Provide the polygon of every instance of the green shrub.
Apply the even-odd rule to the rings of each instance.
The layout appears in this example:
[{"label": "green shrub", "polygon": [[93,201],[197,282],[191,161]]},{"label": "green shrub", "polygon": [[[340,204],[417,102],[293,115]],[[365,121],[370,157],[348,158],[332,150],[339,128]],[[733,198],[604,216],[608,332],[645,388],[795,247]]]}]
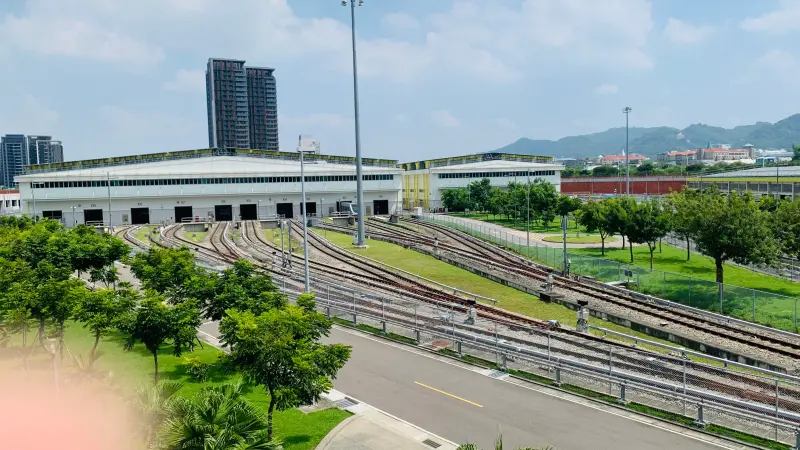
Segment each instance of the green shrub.
[{"label": "green shrub", "polygon": [[187,368],[187,371],[192,379],[199,382],[203,382],[207,380],[209,373],[210,365],[201,361],[197,358],[193,357],[184,358],[184,363]]},{"label": "green shrub", "polygon": [[234,374],[237,370],[236,365],[231,355],[225,352],[221,351],[217,355],[217,363],[222,373],[227,374]]}]

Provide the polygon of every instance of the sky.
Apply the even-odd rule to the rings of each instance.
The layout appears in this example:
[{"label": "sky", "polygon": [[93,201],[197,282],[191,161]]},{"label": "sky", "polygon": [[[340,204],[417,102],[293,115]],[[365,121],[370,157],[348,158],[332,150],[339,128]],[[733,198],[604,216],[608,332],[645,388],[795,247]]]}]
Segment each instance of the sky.
[{"label": "sky", "polygon": [[[672,126],[680,129],[696,122],[726,127],[764,121],[773,122],[799,112],[800,0],[365,0],[356,13],[362,155],[408,161],[489,151],[524,137],[552,139],[624,126],[623,106],[631,106],[630,126]],[[299,133],[321,140],[323,154],[354,155],[353,89],[349,9],[336,0],[1,0],[0,5],[0,133],[50,134],[64,142],[66,160],[73,160],[208,147],[204,70],[209,57],[246,59],[248,65],[274,67],[278,85],[280,144],[283,151],[294,151]]]}]

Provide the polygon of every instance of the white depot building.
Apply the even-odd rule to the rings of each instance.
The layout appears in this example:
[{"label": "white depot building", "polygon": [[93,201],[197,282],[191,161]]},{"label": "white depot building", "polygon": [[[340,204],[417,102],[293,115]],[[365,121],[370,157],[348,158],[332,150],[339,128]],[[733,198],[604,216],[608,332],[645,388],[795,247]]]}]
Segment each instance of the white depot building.
[{"label": "white depot building", "polygon": [[[117,225],[236,219],[253,220],[278,214],[288,218],[302,215],[302,209],[299,153],[294,153],[244,149],[205,149],[28,166],[23,175],[16,177],[22,202],[22,214],[58,219],[68,226],[81,223],[110,224]],[[356,174],[355,159],[351,157],[305,154],[303,167],[306,181],[305,207],[309,214],[328,216],[337,211],[349,209],[349,203],[356,203]],[[365,214],[388,214],[401,208],[402,170],[396,161],[362,158]]]},{"label": "white depot building", "polygon": [[526,183],[541,179],[555,186],[556,191],[560,192],[560,176],[563,166],[554,162],[554,157],[501,153],[496,152],[464,156],[444,158],[402,164],[403,170],[403,208],[408,209],[420,206],[426,210],[438,210],[442,208],[442,192],[448,189],[464,187],[477,180],[488,178],[493,187],[507,187],[510,182]]}]

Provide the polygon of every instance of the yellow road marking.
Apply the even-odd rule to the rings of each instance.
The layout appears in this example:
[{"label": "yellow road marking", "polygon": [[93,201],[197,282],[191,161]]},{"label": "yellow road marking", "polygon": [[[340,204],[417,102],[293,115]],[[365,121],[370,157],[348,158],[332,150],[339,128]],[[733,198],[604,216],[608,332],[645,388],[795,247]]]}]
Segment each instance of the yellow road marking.
[{"label": "yellow road marking", "polygon": [[449,393],[415,381],[415,384],[439,393],[450,397],[467,403],[477,407],[483,408],[483,406],[479,404],[463,398],[457,396]]}]

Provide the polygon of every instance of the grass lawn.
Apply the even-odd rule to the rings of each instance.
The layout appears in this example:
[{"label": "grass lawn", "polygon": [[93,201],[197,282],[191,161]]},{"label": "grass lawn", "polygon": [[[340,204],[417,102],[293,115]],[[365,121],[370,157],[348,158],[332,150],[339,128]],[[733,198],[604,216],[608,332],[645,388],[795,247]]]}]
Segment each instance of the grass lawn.
[{"label": "grass lawn", "polygon": [[[601,239],[599,235],[588,235],[580,234],[582,235],[568,234],[566,238],[566,243],[585,244],[601,244]],[[563,243],[563,235],[551,235],[543,238],[546,242]],[[608,236],[605,240],[606,245],[611,242],[613,242],[617,239]]]},{"label": "grass lawn", "polygon": [[135,231],[134,235],[138,240],[142,242],[149,243],[150,241],[148,235],[157,227],[151,226],[145,226]]},{"label": "grass lawn", "polygon": [[[120,336],[110,336],[102,340],[98,348],[102,355],[95,363],[95,369],[104,373],[113,372],[115,380],[122,392],[132,392],[136,387],[153,382],[153,357],[140,343],[130,351],[125,351],[122,346],[124,339]],[[295,409],[275,413],[275,436],[283,440],[286,450],[312,450],[330,430],[351,414],[345,411],[333,409],[307,414]],[[240,381],[240,374],[226,374],[216,365],[212,366],[208,382],[196,382],[189,378],[183,359],[191,356],[208,363],[215,363],[219,350],[205,344],[203,349],[196,347],[195,351],[177,357],[173,356],[171,347],[164,346],[159,355],[160,376],[161,380],[173,380],[185,383],[178,395],[191,396],[205,386]],[[78,324],[70,324],[65,337],[66,344],[73,354],[79,354],[86,358],[93,343],[92,335]],[[17,348],[9,347],[0,349],[0,370],[19,370],[22,366],[21,358],[17,354]],[[50,371],[50,357],[42,350],[37,350],[29,362],[32,371]],[[268,398],[261,387],[246,387],[247,398],[267,412]],[[65,383],[76,374],[75,365],[66,353],[59,373]]]},{"label": "grass lawn", "polygon": [[[265,229],[264,232],[267,240],[271,242],[279,249],[281,248],[281,236],[280,229]],[[291,240],[292,253],[296,254],[301,255],[303,254],[303,247],[302,242],[296,239],[295,239],[294,234]],[[288,233],[285,232],[283,238],[283,244],[285,249],[288,250],[289,239],[288,238]]]},{"label": "grass lawn", "polygon": [[[351,237],[341,233],[329,232],[327,239],[337,245],[350,251],[360,254],[432,280],[470,292],[498,300],[498,307],[542,320],[555,320],[571,326],[576,322],[576,312],[564,306],[541,301],[538,297],[495,282],[416,251],[382,241],[369,240],[367,249],[358,249],[353,246]],[[590,322],[596,326],[669,345],[674,344],[595,317]],[[637,346],[663,353],[663,349],[640,344]]]},{"label": "grass lawn", "polygon": [[[456,217],[463,217],[487,222],[523,231],[526,231],[526,218],[518,218],[517,220],[506,218],[505,216],[480,213],[452,213],[451,216]],[[531,221],[530,231],[536,233],[545,233],[558,232],[561,228],[561,218],[557,217],[546,227],[542,225],[541,221]],[[587,232],[583,226],[579,226],[576,230],[576,222],[571,219],[568,222],[568,231],[579,231],[583,234],[593,234]]]},{"label": "grass lawn", "polygon": [[204,241],[208,233],[204,231],[198,232],[191,231],[193,232],[184,231],[184,237],[187,239],[197,243],[200,243]]}]

